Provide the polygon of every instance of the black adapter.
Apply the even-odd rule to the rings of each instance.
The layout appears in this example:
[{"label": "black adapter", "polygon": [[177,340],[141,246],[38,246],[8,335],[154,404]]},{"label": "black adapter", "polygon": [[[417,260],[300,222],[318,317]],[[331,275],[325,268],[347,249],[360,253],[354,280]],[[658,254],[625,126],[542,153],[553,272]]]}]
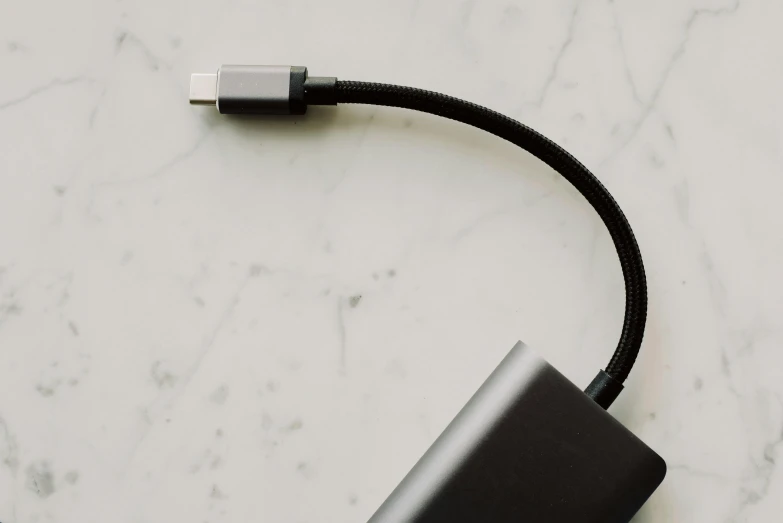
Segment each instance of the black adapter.
[{"label": "black adapter", "polygon": [[664,460],[548,363],[521,342],[517,344],[368,522],[370,523],[430,522],[469,523],[627,523],[664,479],[666,471]]},{"label": "black adapter", "polygon": [[527,150],[562,175],[588,200],[607,227],[619,255],[626,291],[626,311],[619,343],[607,368],[600,371],[584,392],[519,342],[370,520],[375,523],[628,523],[666,476],[665,461],[605,411],[621,391],[641,347],[646,322],[647,288],[641,253],[630,226],[619,206],[598,179],[582,164],[555,143],[521,123],[483,107],[445,95],[409,87],[363,82],[339,81],[333,77],[309,77],[306,68],[290,66],[224,66],[214,74],[193,74],[190,87],[190,103],[216,106],[222,114],[304,114],[308,106],[353,103],[398,107],[434,114],[480,128]]}]

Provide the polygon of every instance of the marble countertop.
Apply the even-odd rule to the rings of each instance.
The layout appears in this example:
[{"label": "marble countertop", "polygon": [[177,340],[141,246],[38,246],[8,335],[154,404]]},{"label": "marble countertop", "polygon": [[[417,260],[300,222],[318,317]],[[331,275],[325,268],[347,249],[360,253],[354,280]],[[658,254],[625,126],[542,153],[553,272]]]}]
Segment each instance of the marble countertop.
[{"label": "marble countertop", "polygon": [[618,337],[623,311],[623,283],[609,236],[593,211],[570,186],[534,158],[477,130],[407,111],[361,107],[319,108],[303,118],[231,119],[187,103],[189,73],[214,71],[221,63],[282,63],[308,66],[312,74],[413,85],[459,96],[515,117],[559,142],[598,174],[627,213],[645,255],[650,291],[649,324],[641,358],[612,414],[666,458],[669,476],[634,522],[778,522],[783,508],[783,231],[783,103],[783,3],[771,1],[507,1],[357,0],[265,2],[78,0],[67,2],[5,2],[0,14],[0,522],[364,522],[517,340],[521,338],[582,387],[606,364]]}]

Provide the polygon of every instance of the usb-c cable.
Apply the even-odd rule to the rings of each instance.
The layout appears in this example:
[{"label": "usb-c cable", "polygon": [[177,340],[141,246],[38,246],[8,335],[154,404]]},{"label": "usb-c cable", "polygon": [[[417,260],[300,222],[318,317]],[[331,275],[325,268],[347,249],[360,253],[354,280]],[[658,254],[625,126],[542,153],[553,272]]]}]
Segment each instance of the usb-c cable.
[{"label": "usb-c cable", "polygon": [[477,127],[515,144],[540,159],[567,179],[592,205],[608,229],[618,254],[624,278],[626,295],[624,320],[619,342],[606,370],[601,370],[584,392],[604,409],[608,408],[620,393],[640,350],[646,323],[647,297],[645,274],[641,254],[630,225],[612,196],[594,175],[568,152],[541,134],[519,122],[484,107],[442,94],[414,88],[386,84],[338,80],[333,77],[309,77],[306,67],[286,66],[254,66],[224,65],[214,74],[192,74],[190,86],[190,104],[213,105],[223,114],[304,114],[309,105],[366,104],[411,109],[444,117]]}]

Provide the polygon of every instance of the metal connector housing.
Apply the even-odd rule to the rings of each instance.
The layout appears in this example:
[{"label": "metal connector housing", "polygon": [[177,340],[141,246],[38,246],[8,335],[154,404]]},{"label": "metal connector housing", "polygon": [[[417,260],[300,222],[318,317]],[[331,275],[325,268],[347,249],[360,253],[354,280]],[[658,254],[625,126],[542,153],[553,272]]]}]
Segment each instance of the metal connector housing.
[{"label": "metal connector housing", "polygon": [[216,74],[195,74],[191,75],[190,94],[190,103],[200,105],[215,105],[220,113],[227,114],[302,114],[307,110],[304,101],[304,84],[307,77],[307,71],[305,67],[253,65],[223,65]]},{"label": "metal connector housing", "polygon": [[291,114],[290,108],[291,66],[224,65],[218,72],[217,85],[217,107],[220,112],[226,114]]}]

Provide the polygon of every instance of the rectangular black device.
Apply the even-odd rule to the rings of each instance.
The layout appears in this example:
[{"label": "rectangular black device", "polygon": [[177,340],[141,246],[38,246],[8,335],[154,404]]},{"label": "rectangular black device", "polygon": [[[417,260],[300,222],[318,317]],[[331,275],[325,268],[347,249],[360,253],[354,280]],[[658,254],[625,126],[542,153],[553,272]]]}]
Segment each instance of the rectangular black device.
[{"label": "rectangular black device", "polygon": [[667,470],[663,459],[548,363],[522,343],[517,343],[511,351],[390,496],[370,519],[368,523],[628,523],[662,481]]}]

